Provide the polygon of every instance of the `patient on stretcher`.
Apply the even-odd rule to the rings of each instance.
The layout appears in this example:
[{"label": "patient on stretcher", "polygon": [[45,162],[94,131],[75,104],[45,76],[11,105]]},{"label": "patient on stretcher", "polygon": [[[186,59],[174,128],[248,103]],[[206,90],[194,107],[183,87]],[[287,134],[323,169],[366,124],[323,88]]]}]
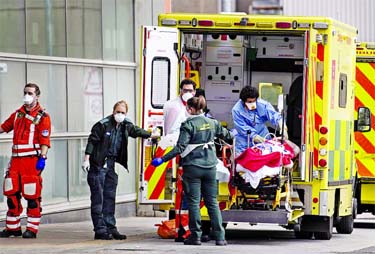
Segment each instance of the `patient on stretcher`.
[{"label": "patient on stretcher", "polygon": [[257,188],[261,179],[268,177],[272,177],[276,175],[282,175],[285,171],[282,169],[293,169],[293,160],[299,152],[299,148],[295,144],[290,141],[285,141],[282,143],[276,140],[267,140],[264,142],[256,145],[247,149],[236,158],[235,157],[236,170],[246,182],[250,184],[253,189]]}]

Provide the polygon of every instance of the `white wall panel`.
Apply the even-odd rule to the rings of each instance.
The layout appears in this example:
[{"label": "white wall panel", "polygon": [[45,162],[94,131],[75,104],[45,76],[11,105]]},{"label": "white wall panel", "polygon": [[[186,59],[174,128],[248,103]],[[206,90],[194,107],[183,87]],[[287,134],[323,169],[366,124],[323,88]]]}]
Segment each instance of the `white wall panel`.
[{"label": "white wall panel", "polygon": [[375,41],[375,0],[282,0],[284,9],[283,13],[284,15],[303,16],[327,16],[351,25],[358,29],[358,39],[361,41]]}]

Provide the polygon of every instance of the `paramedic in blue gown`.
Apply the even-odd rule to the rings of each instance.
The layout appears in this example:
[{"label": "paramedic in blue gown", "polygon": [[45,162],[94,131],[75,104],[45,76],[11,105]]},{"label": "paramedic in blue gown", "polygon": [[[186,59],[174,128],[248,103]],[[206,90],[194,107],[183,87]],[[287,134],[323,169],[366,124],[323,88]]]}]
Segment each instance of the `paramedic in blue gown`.
[{"label": "paramedic in blue gown", "polygon": [[259,98],[259,93],[257,88],[250,86],[244,86],[240,93],[240,98],[232,109],[232,113],[235,130],[237,131],[235,146],[235,154],[238,156],[251,145],[262,142],[266,139],[271,139],[266,123],[269,122],[273,126],[280,129],[284,126],[284,138],[287,139],[287,130],[285,124],[283,125],[282,116],[279,112],[277,112],[271,104],[263,99]]},{"label": "paramedic in blue gown", "polygon": [[189,228],[192,234],[184,242],[185,245],[201,245],[201,240],[202,232],[201,228],[200,201],[202,195],[205,204],[208,210],[213,229],[213,233],[216,240],[216,245],[226,245],[225,236],[225,231],[222,225],[222,219],[217,200],[217,191],[216,168],[217,160],[214,139],[216,137],[223,139],[229,143],[232,139],[231,134],[224,128],[220,124],[217,120],[211,119],[204,116],[203,111],[206,105],[205,97],[201,96],[188,99],[186,107],[191,116],[181,125],[179,137],[176,146],[169,152],[162,157],[153,159],[152,165],[158,166],[178,155],[182,156],[180,162],[183,168],[183,188],[188,202],[189,216]]}]

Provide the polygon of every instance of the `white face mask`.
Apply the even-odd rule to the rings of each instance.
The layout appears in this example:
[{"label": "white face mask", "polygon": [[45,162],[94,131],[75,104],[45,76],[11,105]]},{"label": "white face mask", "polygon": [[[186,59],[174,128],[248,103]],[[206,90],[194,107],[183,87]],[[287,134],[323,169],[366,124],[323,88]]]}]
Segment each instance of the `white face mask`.
[{"label": "white face mask", "polygon": [[33,96],[26,94],[25,96],[24,94],[23,100],[24,104],[28,105],[32,104],[34,100]]},{"label": "white face mask", "polygon": [[121,113],[116,113],[114,116],[115,121],[118,123],[120,123],[124,121],[126,117],[126,115]]},{"label": "white face mask", "polygon": [[256,105],[256,100],[255,102],[247,103],[245,103],[245,104],[249,110],[255,110],[257,106]]},{"label": "white face mask", "polygon": [[182,96],[182,100],[186,102],[191,98],[193,97],[193,94],[191,93],[184,93]]}]

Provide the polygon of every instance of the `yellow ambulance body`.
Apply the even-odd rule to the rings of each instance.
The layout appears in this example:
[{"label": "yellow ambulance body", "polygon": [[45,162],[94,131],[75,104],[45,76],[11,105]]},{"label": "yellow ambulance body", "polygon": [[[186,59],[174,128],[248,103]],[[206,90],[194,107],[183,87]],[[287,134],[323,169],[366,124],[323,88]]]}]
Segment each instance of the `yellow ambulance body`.
[{"label": "yellow ambulance body", "polygon": [[371,127],[368,132],[355,132],[355,152],[358,171],[355,195],[357,203],[357,209],[358,213],[369,212],[375,215],[375,134],[375,118],[374,114],[375,110],[375,43],[361,43],[357,48],[356,80],[355,87],[355,108],[357,112],[359,107],[369,107],[372,114],[371,117]]},{"label": "yellow ambulance body", "polygon": [[[163,128],[162,108],[165,101],[179,96],[179,82],[185,77],[186,63],[195,73],[195,78],[199,75],[200,87],[204,89],[210,114],[229,128],[233,128],[231,109],[238,100],[241,89],[246,85],[258,87],[261,95],[276,106],[278,97],[274,93],[283,93],[285,100],[284,112],[290,139],[298,145],[301,150],[296,161],[287,186],[282,188],[279,194],[280,201],[270,209],[254,209],[246,204],[248,196],[242,196],[236,188],[231,188],[232,182],[219,184],[218,198],[224,222],[273,223],[294,230],[297,238],[331,239],[334,225],[338,232],[349,234],[353,229],[353,191],[355,171],[354,148],[354,128],[360,131],[366,127],[354,125],[368,123],[362,120],[354,121],[354,97],[356,29],[333,19],[322,17],[299,17],[232,14],[185,14],[173,13],[159,15],[159,27],[146,26],[142,28],[141,83],[141,99],[140,124],[143,128],[156,127]],[[168,147],[155,155],[155,145],[145,141],[140,147],[140,182],[138,200],[140,204],[154,204],[156,209],[173,209],[176,176],[174,160],[156,168],[150,167],[149,163],[153,156],[160,156],[169,151]],[[362,108],[363,113],[357,116],[368,116],[368,109]],[[291,98],[300,101],[300,105],[294,105]],[[189,61],[181,61],[182,56],[187,57]],[[209,218],[203,214],[203,219]]]}]

